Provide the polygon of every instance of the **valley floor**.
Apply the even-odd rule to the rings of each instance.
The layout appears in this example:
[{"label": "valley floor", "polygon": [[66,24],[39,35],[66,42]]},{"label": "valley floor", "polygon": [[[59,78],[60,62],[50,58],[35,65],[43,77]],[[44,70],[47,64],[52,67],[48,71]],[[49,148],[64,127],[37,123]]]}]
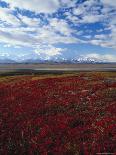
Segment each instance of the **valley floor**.
[{"label": "valley floor", "polygon": [[9,154],[23,155],[27,154],[32,155],[80,155],[93,155],[99,153],[116,153],[116,72],[98,72],[93,71],[89,72],[56,72],[38,73],[32,72],[32,74],[27,75],[23,74],[23,75],[18,74],[4,75],[2,74],[0,77],[0,132],[0,154],[3,155],[11,155]]},{"label": "valley floor", "polygon": [[29,72],[34,71],[32,72],[45,71],[50,71],[48,72],[53,71],[116,71],[116,63],[104,64],[51,64],[47,63],[49,64],[0,64],[0,75],[1,73],[10,72],[15,72],[13,71],[22,72]]}]

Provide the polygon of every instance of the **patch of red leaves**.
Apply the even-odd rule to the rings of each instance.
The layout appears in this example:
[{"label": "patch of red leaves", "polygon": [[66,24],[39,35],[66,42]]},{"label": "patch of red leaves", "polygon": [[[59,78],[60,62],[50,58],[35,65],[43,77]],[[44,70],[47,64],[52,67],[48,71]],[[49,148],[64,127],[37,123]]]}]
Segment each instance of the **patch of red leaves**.
[{"label": "patch of red leaves", "polygon": [[77,155],[75,154],[93,155],[100,152],[116,153],[116,82],[110,82],[102,78],[85,78],[83,74],[83,76],[55,78],[50,78],[32,81],[30,80],[28,81],[24,80],[21,82],[15,82],[15,85],[7,83],[0,83],[0,150],[0,155],[8,155],[18,154],[22,155],[26,154],[31,155],[40,155],[38,154],[47,155]]}]

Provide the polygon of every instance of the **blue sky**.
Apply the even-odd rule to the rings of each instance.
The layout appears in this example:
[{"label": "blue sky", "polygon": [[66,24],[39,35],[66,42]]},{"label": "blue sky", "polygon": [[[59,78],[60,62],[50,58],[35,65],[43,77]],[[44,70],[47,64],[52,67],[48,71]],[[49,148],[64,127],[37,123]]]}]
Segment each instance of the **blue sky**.
[{"label": "blue sky", "polygon": [[112,0],[42,0],[14,0],[16,1],[8,0],[0,0],[0,60],[5,58],[20,61],[28,59],[43,59],[41,60],[51,59],[55,60],[59,58],[64,59],[90,58],[112,62],[116,62],[116,3]]}]

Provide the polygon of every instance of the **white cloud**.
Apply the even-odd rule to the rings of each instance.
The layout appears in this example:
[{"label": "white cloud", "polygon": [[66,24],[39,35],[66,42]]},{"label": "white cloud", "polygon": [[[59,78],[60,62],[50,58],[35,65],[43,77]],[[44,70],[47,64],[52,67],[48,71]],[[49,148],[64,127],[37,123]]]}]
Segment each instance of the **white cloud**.
[{"label": "white cloud", "polygon": [[[116,12],[113,10],[116,10],[115,3],[114,5],[114,0],[104,0],[100,2],[93,0],[89,0],[82,3],[78,5],[79,6],[73,8],[73,14],[71,13],[70,12],[65,14],[67,19],[71,22],[76,26],[78,26],[86,24],[94,24],[97,22],[103,23],[102,24],[103,26],[102,31],[99,29],[91,33],[86,34],[88,31],[88,29],[86,30],[83,29],[83,32],[81,36],[84,38],[90,39],[84,42],[99,46],[112,48],[116,49],[116,31],[115,33],[116,25],[116,21],[115,14]],[[100,5],[102,5],[104,6],[100,8]],[[88,35],[89,35],[89,38],[85,37]],[[94,32],[95,36],[93,34]],[[78,33],[77,31],[76,34]],[[84,32],[85,30],[85,34]],[[90,30],[91,32],[91,29]],[[105,32],[106,31],[108,32]]]},{"label": "white cloud", "polygon": [[79,22],[84,23],[92,23],[99,22],[104,19],[104,16],[102,15],[93,15],[89,14],[84,16],[83,16],[82,20]]},{"label": "white cloud", "polygon": [[20,20],[25,24],[28,26],[33,27],[39,26],[37,25],[40,24],[40,20],[37,18],[30,18],[26,16],[19,15]]},{"label": "white cloud", "polygon": [[7,8],[0,8],[0,20],[4,23],[9,24],[15,26],[19,26],[21,24],[19,19],[15,16],[13,15],[11,10]]},{"label": "white cloud", "polygon": [[73,35],[68,36],[64,36],[60,34],[57,32],[56,31],[56,30],[49,25],[46,25],[48,26],[44,26],[43,28],[38,29],[38,31],[35,37],[37,40],[41,40],[43,43],[48,44],[52,44],[63,43],[67,44],[68,43],[76,43],[80,41],[80,40],[75,37],[71,36]]},{"label": "white cloud", "polygon": [[[61,50],[56,48],[52,48],[54,44],[62,43],[66,44],[71,43],[77,44],[78,43],[89,43],[95,45],[106,47],[116,48],[116,33],[115,29],[116,19],[113,13],[111,13],[111,9],[115,7],[114,0],[101,0],[101,3],[96,0],[88,0],[83,3],[76,5],[77,0],[42,0],[44,1],[38,0],[22,0],[24,1],[18,0],[13,1],[11,0],[4,0],[5,2],[10,4],[9,8],[0,8],[0,43],[6,43],[6,46],[13,45],[14,47],[21,46],[28,46],[35,49],[41,53],[42,53],[42,50],[38,50],[38,46],[45,44],[49,45],[49,51],[45,50],[44,49],[44,53],[48,53],[51,54],[51,49],[56,53]],[[93,30],[89,29],[81,29],[81,25],[88,24],[94,24],[97,22],[102,22],[104,29],[110,31],[109,34],[100,34],[104,32],[99,30],[95,32],[93,32],[95,35],[88,33]],[[36,13],[46,13],[43,15],[46,20],[44,23],[42,18],[37,18],[36,14],[33,14],[33,18],[27,15],[29,14],[23,15],[23,12],[19,13],[16,9],[16,7],[22,9],[33,11]],[[63,9],[65,17],[64,16],[61,20],[59,12],[54,18],[52,15],[44,15],[49,13],[51,14],[57,11],[60,7],[65,8]],[[66,7],[72,7],[72,11],[71,9],[65,11]],[[17,16],[13,15],[13,11],[17,11]],[[102,9],[100,9],[100,4],[104,5]],[[99,14],[99,8],[101,12]]]},{"label": "white cloud", "polygon": [[52,13],[56,11],[57,11],[57,10],[60,6],[59,0],[42,0],[44,1],[40,0],[12,0],[14,1],[10,0],[3,0],[7,3],[9,3],[11,8],[16,8],[17,6],[17,8],[29,10],[37,13]]},{"label": "white cloud", "polygon": [[74,8],[73,10],[73,14],[76,15],[82,15],[85,11],[84,7],[77,7],[79,8]]},{"label": "white cloud", "polygon": [[104,5],[108,5],[114,7],[116,7],[116,2],[113,0],[101,0],[101,1]]},{"label": "white cloud", "polygon": [[[95,38],[98,39],[106,39],[106,35],[102,34],[98,35],[95,35]],[[107,37],[108,37],[108,36],[107,35]]]},{"label": "white cloud", "polygon": [[100,4],[96,2],[98,1],[92,0],[88,0],[90,1],[85,1],[85,2],[80,4],[76,7],[73,8],[73,16],[71,13],[67,14],[67,18],[75,24],[85,24],[85,23],[89,24],[103,21],[108,17],[103,14],[101,14],[100,15],[99,10],[101,10],[99,6],[97,5]]},{"label": "white cloud", "polygon": [[42,0],[44,1],[40,0],[22,0],[24,1],[16,0],[15,1],[9,0],[4,0],[5,2],[10,4],[10,7],[14,9],[14,8],[18,8],[32,11],[38,13],[53,13],[57,11],[58,9],[62,7],[62,8],[73,7],[75,6],[76,0]]},{"label": "white cloud", "polygon": [[75,7],[75,2],[76,4],[77,0],[60,0],[61,4],[61,6],[66,7]]},{"label": "white cloud", "polygon": [[37,47],[37,50],[36,48],[34,52],[40,56],[40,58],[49,59],[55,56],[56,56],[60,55],[62,51],[63,51],[65,50],[61,48],[57,48],[52,45],[41,45]]},{"label": "white cloud", "polygon": [[74,30],[69,27],[68,23],[64,20],[60,19],[62,20],[56,19],[58,18],[54,18],[50,20],[50,25],[55,31],[59,32],[63,35],[70,36],[73,31],[74,33]]},{"label": "white cloud", "polygon": [[[28,35],[24,33],[19,31],[20,32],[16,31],[13,31],[9,32],[1,30],[0,31],[0,42],[16,46],[16,45],[23,46],[34,46],[32,45],[36,44],[36,40],[30,35]],[[10,30],[12,30],[11,28]],[[15,33],[12,33],[13,32]]]},{"label": "white cloud", "polygon": [[106,62],[104,61],[109,62],[116,62],[116,56],[112,54],[99,54],[95,53],[92,53],[84,55],[85,58],[94,59],[98,61],[103,61]]},{"label": "white cloud", "polygon": [[110,32],[106,34],[99,34],[94,36],[94,38],[93,38],[89,41],[88,42],[94,45],[96,45],[104,47],[112,48],[116,49],[116,31],[115,26],[111,25],[113,26],[108,27],[108,30],[110,30]]},{"label": "white cloud", "polygon": [[60,43],[66,43],[64,44],[71,43],[75,43],[80,42],[80,40],[72,36],[73,35],[67,36],[63,36],[59,34],[49,25],[41,27],[31,27],[23,28],[25,27],[19,28],[20,27],[13,29],[15,28],[0,28],[0,42],[3,43],[10,44],[16,46],[28,46],[33,48],[37,48],[35,47],[42,44],[51,44],[49,45]]},{"label": "white cloud", "polygon": [[90,39],[91,37],[91,35],[86,35],[88,36],[84,36],[85,38]]}]

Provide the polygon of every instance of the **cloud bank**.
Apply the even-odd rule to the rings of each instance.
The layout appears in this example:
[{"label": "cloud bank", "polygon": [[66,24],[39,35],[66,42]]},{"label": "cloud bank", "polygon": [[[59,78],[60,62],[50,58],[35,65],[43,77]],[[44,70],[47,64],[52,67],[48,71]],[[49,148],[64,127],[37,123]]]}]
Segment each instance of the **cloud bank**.
[{"label": "cloud bank", "polygon": [[82,2],[78,2],[78,4],[76,0],[47,0],[43,1],[39,0],[22,0],[24,1],[17,0],[13,1],[9,0],[2,0],[0,3],[1,4],[0,9],[0,43],[7,47],[9,46],[16,47],[22,47],[20,48],[27,47],[32,48],[34,52],[40,53],[42,56],[49,57],[54,55],[58,55],[65,50],[61,47],[57,48],[55,45],[61,44],[65,44],[65,48],[68,44],[88,44],[106,48],[111,48],[116,50],[116,5],[113,0],[89,0]]}]

